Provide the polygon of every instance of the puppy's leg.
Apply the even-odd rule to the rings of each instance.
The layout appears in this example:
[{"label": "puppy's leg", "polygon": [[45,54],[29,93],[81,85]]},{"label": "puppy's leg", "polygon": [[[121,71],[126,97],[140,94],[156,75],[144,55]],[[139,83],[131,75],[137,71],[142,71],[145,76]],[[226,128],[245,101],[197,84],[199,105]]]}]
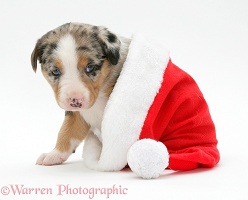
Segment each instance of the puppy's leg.
[{"label": "puppy's leg", "polygon": [[86,136],[89,130],[89,127],[82,117],[81,117],[79,112],[66,112],[66,115],[63,123],[58,135],[57,142],[55,148],[51,152],[47,153],[41,154],[37,161],[37,164],[42,165],[53,165],[60,164],[67,160],[70,155],[75,151],[77,147]]},{"label": "puppy's leg", "polygon": [[99,140],[97,136],[91,131],[90,131],[86,138],[84,142],[83,155],[83,159],[86,166],[91,169],[98,170],[97,165],[98,162],[100,157],[102,148],[102,144]]}]

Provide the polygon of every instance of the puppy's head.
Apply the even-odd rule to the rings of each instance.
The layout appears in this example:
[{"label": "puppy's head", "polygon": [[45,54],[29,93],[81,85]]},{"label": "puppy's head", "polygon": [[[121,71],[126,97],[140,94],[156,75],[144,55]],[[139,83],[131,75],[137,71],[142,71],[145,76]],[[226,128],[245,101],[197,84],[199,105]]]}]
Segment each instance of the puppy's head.
[{"label": "puppy's head", "polygon": [[41,65],[42,73],[53,89],[57,102],[62,109],[73,111],[90,108],[95,102],[100,90],[105,89],[102,87],[106,86],[108,81],[113,74],[112,70],[113,70],[118,62],[120,55],[120,42],[116,35],[110,32],[105,28],[83,24],[67,23],[47,33],[38,40],[31,56],[31,61],[34,72],[37,70],[37,60]]}]

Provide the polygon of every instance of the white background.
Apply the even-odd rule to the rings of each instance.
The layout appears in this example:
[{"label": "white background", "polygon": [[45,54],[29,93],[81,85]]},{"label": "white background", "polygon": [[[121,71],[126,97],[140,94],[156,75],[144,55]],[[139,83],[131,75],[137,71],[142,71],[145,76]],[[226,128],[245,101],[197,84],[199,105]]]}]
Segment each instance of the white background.
[{"label": "white background", "polygon": [[[58,184],[66,185],[70,184],[70,188],[112,187],[115,183],[117,187],[128,188],[127,195],[111,195],[110,199],[163,199],[217,200],[221,199],[230,200],[242,200],[248,198],[248,130],[248,85],[247,81],[248,57],[248,4],[246,0],[160,0],[145,1],[123,0],[119,1],[109,0],[66,0],[19,1],[9,0],[0,0],[0,131],[0,186],[1,192],[6,192],[5,186],[12,184],[22,184],[27,188],[52,188],[52,194],[45,194],[15,195],[11,192],[5,196],[0,193],[0,200],[15,199],[89,199],[88,195],[78,195],[68,194],[58,195]],[[52,91],[39,70],[35,75],[30,64],[30,55],[38,38],[48,31],[60,25],[70,21],[88,23],[98,25],[104,25],[114,32],[130,38],[134,32],[144,32],[168,47],[173,62],[193,76],[202,90],[209,105],[212,117],[216,125],[221,160],[218,166],[211,170],[200,169],[187,172],[175,172],[167,170],[161,178],[154,180],[143,180],[138,178],[131,172],[127,170],[112,173],[91,171],[84,166],[81,156],[82,152],[82,145],[78,148],[76,153],[64,164],[59,166],[45,167],[35,165],[36,159],[41,153],[50,151],[54,147],[58,131],[63,120],[64,112],[56,104]],[[106,199],[106,195],[97,195],[92,199]]]}]

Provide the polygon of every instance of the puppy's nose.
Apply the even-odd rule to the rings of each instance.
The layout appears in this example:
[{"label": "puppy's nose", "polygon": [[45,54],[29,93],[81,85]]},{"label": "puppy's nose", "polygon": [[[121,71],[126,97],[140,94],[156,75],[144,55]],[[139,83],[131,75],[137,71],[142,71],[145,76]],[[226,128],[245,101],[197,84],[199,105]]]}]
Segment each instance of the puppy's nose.
[{"label": "puppy's nose", "polygon": [[69,98],[69,102],[70,106],[78,108],[81,108],[82,107],[83,99],[73,98]]}]

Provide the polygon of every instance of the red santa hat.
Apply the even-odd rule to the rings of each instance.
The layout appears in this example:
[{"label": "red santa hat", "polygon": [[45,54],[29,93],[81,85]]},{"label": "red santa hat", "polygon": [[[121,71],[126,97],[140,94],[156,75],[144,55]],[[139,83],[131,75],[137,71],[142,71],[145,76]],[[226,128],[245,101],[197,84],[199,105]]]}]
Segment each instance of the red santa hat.
[{"label": "red santa hat", "polygon": [[173,64],[166,49],[158,44],[151,42],[139,35],[134,35],[130,45],[128,55],[120,75],[108,102],[104,112],[101,131],[101,151],[99,160],[90,164],[92,168],[105,171],[109,171],[119,170],[125,167],[127,163],[134,172],[139,176],[145,178],[155,178],[159,176],[165,168],[176,170],[188,170],[200,167],[213,167],[219,162],[219,153],[217,147],[217,142],[214,125],[209,112],[208,106],[202,94],[194,80],[185,72]]}]

